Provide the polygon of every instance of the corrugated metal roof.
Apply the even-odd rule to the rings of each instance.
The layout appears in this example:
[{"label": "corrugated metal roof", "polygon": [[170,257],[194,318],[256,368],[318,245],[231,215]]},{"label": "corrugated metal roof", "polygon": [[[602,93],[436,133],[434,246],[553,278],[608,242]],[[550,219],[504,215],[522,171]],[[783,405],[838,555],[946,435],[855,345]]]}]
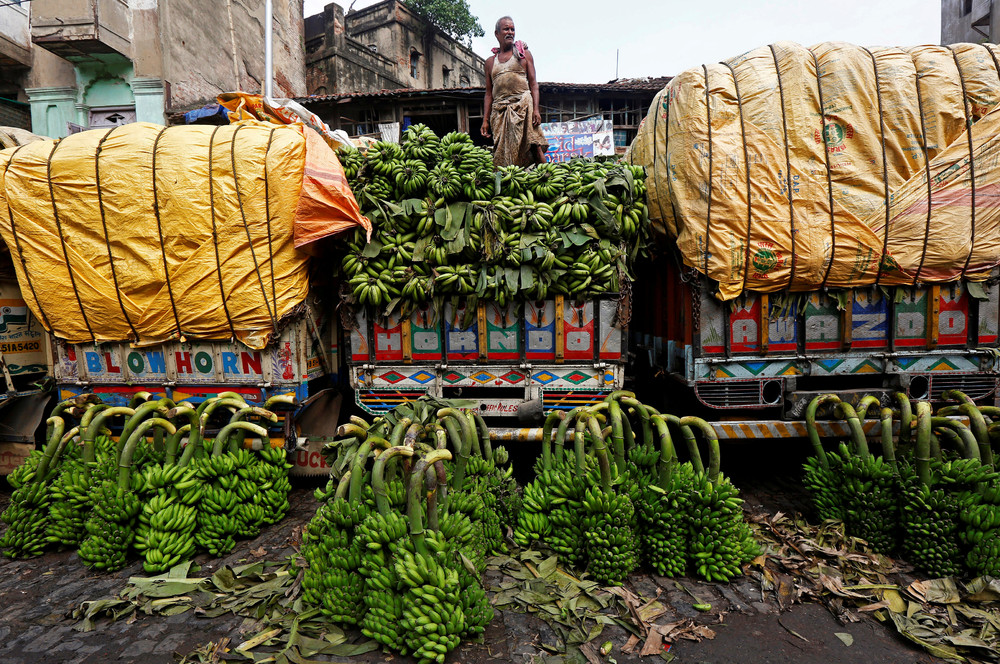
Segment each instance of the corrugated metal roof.
[{"label": "corrugated metal roof", "polygon": [[[405,97],[446,94],[472,95],[484,93],[484,87],[444,87],[440,88],[413,88],[385,89],[372,92],[355,92],[299,97],[294,100],[304,104],[319,102],[325,102],[372,97]],[[669,81],[671,77],[658,77],[660,78],[622,79],[603,84],[594,83],[539,82],[539,86],[542,91],[551,90],[603,92],[619,92],[658,91]]]}]

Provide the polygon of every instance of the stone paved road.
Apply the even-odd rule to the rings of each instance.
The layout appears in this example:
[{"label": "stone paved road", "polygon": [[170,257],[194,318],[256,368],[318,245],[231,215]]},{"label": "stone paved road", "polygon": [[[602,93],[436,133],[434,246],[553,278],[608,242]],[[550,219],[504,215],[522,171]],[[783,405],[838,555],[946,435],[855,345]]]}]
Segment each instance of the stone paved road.
[{"label": "stone paved road", "polygon": [[[117,622],[99,621],[95,632],[79,633],[66,615],[82,601],[113,595],[122,589],[129,576],[143,574],[139,562],[115,574],[92,573],[82,565],[75,553],[62,552],[18,562],[0,558],[0,660],[3,664],[140,662],[144,664],[167,663],[205,643],[227,637],[237,644],[257,632],[256,625],[244,625],[244,618],[228,615],[206,620],[188,613],[168,617],[140,616]],[[680,661],[751,664],[755,662],[787,661],[793,655],[799,662],[865,661],[934,662],[873,622],[866,621],[850,628],[873,636],[850,653],[867,655],[862,659],[844,659],[843,645],[831,636],[837,623],[823,607],[798,607],[780,616],[781,622],[804,620],[795,630],[806,634],[821,633],[824,640],[808,648],[780,625],[777,604],[750,579],[740,579],[726,586],[688,579],[674,580],[636,573],[627,587],[644,598],[659,596],[669,609],[661,621],[690,618],[718,632],[716,641],[678,644],[674,652],[682,656]],[[511,611],[498,611],[481,644],[467,644],[451,655],[450,662],[529,662],[544,651],[538,645],[557,641],[549,626],[537,617]],[[302,527],[317,509],[311,486],[297,486],[290,497],[292,508],[287,518],[251,541],[242,541],[226,559],[198,558],[203,574],[210,574],[224,564],[234,565],[263,559],[280,560],[296,550]],[[606,627],[599,641],[611,640],[615,647],[611,654],[619,663],[659,661],[625,654],[619,650],[629,637],[623,628],[613,625]],[[788,498],[781,485],[771,484],[748,496],[748,505],[770,508]],[[354,658],[352,662],[412,661],[377,651]],[[712,611],[701,614],[693,608],[695,599],[712,604]],[[0,511],[10,499],[10,489],[0,489]]]}]

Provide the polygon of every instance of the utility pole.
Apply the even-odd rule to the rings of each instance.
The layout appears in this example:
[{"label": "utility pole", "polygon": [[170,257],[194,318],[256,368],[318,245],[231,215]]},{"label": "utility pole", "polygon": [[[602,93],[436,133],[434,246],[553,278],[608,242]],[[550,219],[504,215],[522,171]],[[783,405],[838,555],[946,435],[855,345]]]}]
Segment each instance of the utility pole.
[{"label": "utility pole", "polygon": [[264,13],[264,29],[265,52],[264,93],[265,97],[269,99],[273,97],[273,47],[272,43],[273,37],[273,0],[265,0]]},{"label": "utility pole", "polygon": [[616,69],[615,80],[617,80],[619,76],[619,57],[620,49],[616,48]]}]

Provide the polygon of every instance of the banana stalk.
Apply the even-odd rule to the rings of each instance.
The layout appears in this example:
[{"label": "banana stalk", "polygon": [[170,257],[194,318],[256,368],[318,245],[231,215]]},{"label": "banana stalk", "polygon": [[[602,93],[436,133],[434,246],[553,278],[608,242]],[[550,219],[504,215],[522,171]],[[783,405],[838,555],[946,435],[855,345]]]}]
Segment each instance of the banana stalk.
[{"label": "banana stalk", "polygon": [[845,402],[841,402],[836,405],[835,411],[836,416],[847,421],[851,434],[851,439],[854,445],[854,452],[860,456],[865,457],[870,454],[867,442],[867,438],[861,421],[853,406]]},{"label": "banana stalk", "polygon": [[917,422],[915,457],[915,462],[918,478],[921,484],[929,487],[931,483],[930,470],[931,407],[928,402],[918,402],[916,410]]},{"label": "banana stalk", "polygon": [[981,460],[980,452],[980,448],[975,436],[970,429],[959,421],[943,417],[931,417],[931,423],[932,429],[948,434],[955,443],[963,458]]},{"label": "banana stalk", "polygon": [[892,430],[893,412],[891,408],[887,407],[881,409],[881,419],[880,417],[881,433],[882,455],[884,460],[888,462],[895,472],[898,472],[898,464],[896,458]]},{"label": "banana stalk", "polygon": [[838,405],[841,401],[837,395],[830,394],[815,397],[807,407],[805,417],[807,433],[816,458],[820,466],[823,470],[828,471],[830,468],[826,453],[821,443],[815,421],[818,408],[823,405],[829,403]]}]

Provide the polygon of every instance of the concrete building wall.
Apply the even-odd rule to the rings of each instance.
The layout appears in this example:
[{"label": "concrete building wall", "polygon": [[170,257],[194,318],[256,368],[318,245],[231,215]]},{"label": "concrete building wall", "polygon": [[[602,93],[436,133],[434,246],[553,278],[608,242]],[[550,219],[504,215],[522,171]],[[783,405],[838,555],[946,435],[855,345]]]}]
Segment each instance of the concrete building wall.
[{"label": "concrete building wall", "polygon": [[[264,0],[219,0],[209,3],[198,0],[159,0],[159,24],[163,54],[163,77],[167,86],[167,107],[172,110],[189,109],[213,101],[218,93],[235,89],[255,93],[262,93],[264,74]],[[280,97],[300,96],[306,92],[302,9],[304,0],[274,0],[273,46],[274,50],[274,95]]]},{"label": "concrete building wall", "polygon": [[[350,36],[364,44],[374,44],[379,52],[395,60],[397,77],[405,82],[407,87],[422,88],[471,86],[484,85],[484,60],[468,48],[437,29],[396,0],[388,0],[347,15],[346,29]],[[416,56],[415,69],[413,56]]]},{"label": "concrete building wall", "polygon": [[404,82],[397,77],[395,61],[348,36],[345,29],[344,8],[332,3],[325,6],[323,13],[307,18],[305,27],[306,41],[306,87],[309,94],[331,94],[350,91],[370,91],[405,87]]},{"label": "concrete building wall", "polygon": [[396,0],[386,0],[345,15],[342,7],[333,3],[326,5],[323,13],[306,19],[307,47],[307,87],[310,94],[334,94],[350,92],[371,92],[382,89],[476,86],[484,84],[484,60],[468,48],[435,28]]},{"label": "concrete building wall", "polygon": [[941,44],[948,44],[967,42],[974,43],[995,42],[1000,38],[1000,7],[994,7],[996,0],[941,0]]},{"label": "concrete building wall", "polygon": [[[95,0],[73,0],[72,7],[61,0],[34,0],[30,26],[34,44],[29,43],[32,64],[19,81],[23,95],[31,104],[31,114],[36,133],[63,137],[70,129],[69,124],[105,126],[104,108],[124,119],[164,123],[168,111],[187,110],[213,102],[220,92],[239,90],[254,93],[263,92],[264,64],[264,0]],[[303,0],[273,0],[274,94],[281,98],[306,94],[302,12]],[[4,20],[4,7],[0,7],[0,35],[15,32]],[[114,18],[113,39],[107,39],[104,21]],[[59,22],[69,8],[74,18],[71,25]],[[0,67],[0,97],[3,91],[5,68]],[[119,20],[123,10],[126,21]]]},{"label": "concrete building wall", "polygon": [[0,61],[5,69],[12,66],[17,67],[25,67],[30,66],[30,31],[28,9],[28,4],[18,5],[7,4],[0,7]]}]

